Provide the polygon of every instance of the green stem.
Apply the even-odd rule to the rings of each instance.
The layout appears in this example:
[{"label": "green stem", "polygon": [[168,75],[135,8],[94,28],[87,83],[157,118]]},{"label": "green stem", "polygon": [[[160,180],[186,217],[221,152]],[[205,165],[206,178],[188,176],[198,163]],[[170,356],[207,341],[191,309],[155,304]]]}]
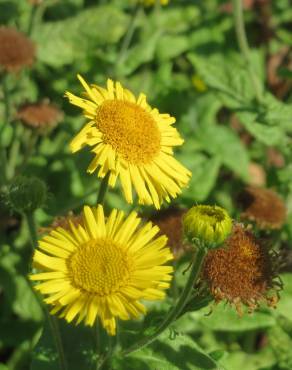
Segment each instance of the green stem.
[{"label": "green stem", "polygon": [[59,359],[59,369],[62,370],[67,370],[67,364],[63,347],[62,340],[61,336],[57,319],[54,317],[47,311],[47,316],[51,330],[57,350]]},{"label": "green stem", "polygon": [[36,248],[37,244],[37,235],[35,222],[34,217],[34,213],[32,212],[27,212],[25,215],[29,231],[31,242],[32,248],[33,250]]},{"label": "green stem", "polygon": [[184,308],[190,297],[195,283],[199,276],[201,270],[202,264],[207,253],[207,248],[199,248],[195,259],[192,265],[190,273],[186,284],[183,291],[174,308],[171,309],[165,319],[162,323],[152,335],[142,340],[125,350],[120,354],[126,356],[150,344],[158,338],[176,319],[180,314]]},{"label": "green stem", "polygon": [[235,21],[235,26],[238,44],[241,52],[245,61],[250,77],[251,81],[253,85],[257,102],[260,103],[262,102],[262,90],[258,79],[254,70],[253,71],[252,63],[250,57],[250,51],[245,30],[244,24],[243,13],[242,0],[233,0],[234,17]]},{"label": "green stem", "polygon": [[3,94],[4,100],[4,114],[3,121],[2,125],[0,129],[0,158],[2,171],[2,182],[3,184],[7,183],[8,179],[8,175],[7,172],[8,168],[7,161],[7,156],[6,149],[2,141],[3,132],[5,125],[9,124],[10,116],[10,105],[9,92],[7,84],[6,77],[4,77],[2,81]]},{"label": "green stem", "polygon": [[136,28],[136,22],[142,8],[140,2],[138,2],[138,3],[134,11],[133,11],[131,19],[128,28],[127,32],[122,42],[122,44],[118,55],[117,58],[115,66],[115,71],[116,71],[119,65],[123,63],[126,56],[127,51],[129,47],[134,34],[134,32]]},{"label": "green stem", "polygon": [[[55,343],[56,348],[58,353],[59,361],[59,366],[60,370],[67,370],[67,366],[63,348],[62,341],[58,325],[57,319],[50,315],[50,314],[46,308],[46,314],[52,333]],[[27,212],[25,215],[30,235],[32,247],[33,251],[36,248],[37,244],[37,235],[33,212]]]},{"label": "green stem", "polygon": [[108,186],[108,182],[110,174],[110,172],[108,172],[104,178],[102,180],[99,190],[97,201],[98,204],[103,204],[104,202],[104,200]]}]

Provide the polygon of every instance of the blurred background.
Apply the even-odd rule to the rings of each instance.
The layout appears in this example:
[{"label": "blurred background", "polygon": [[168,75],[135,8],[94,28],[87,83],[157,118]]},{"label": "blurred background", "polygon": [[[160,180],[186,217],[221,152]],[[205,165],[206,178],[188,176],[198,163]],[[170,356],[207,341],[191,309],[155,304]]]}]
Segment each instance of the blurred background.
[{"label": "blurred background", "polygon": [[[291,98],[292,56],[292,8],[289,0],[242,0],[249,51],[237,40],[234,3],[221,0],[170,0],[166,5],[164,1],[104,0],[0,0],[0,125],[1,159],[0,198],[0,370],[54,369],[54,356],[44,342],[40,342],[44,319],[42,308],[32,292],[27,276],[30,266],[31,251],[27,225],[20,213],[11,208],[8,197],[11,182],[19,175],[36,176],[45,182],[48,193],[44,206],[36,211],[35,220],[38,228],[47,227],[58,216],[66,216],[70,210],[78,211],[84,203],[95,204],[99,185],[97,178],[85,173],[91,153],[82,151],[71,155],[68,144],[84,123],[84,117],[63,97],[66,89],[80,96],[82,89],[76,77],[79,72],[88,82],[104,86],[108,77],[120,81],[136,94],[144,91],[151,106],[176,117],[177,128],[185,140],[176,157],[194,173],[189,186],[173,203],[170,211],[153,215],[150,208],[139,208],[140,212],[157,221],[169,236],[173,250],[181,249],[181,210],[202,202],[223,206],[235,217],[240,217],[241,210],[237,195],[249,187],[272,188],[279,196],[284,214],[278,215],[277,201],[272,201],[252,218],[267,218],[278,225],[262,235],[285,257],[280,273],[285,287],[277,310],[265,309],[239,319],[234,309],[222,306],[215,307],[212,314],[206,318],[207,309],[183,316],[174,329],[187,333],[199,345],[191,351],[207,353],[225,369],[234,370],[244,366],[246,370],[292,369],[292,279],[291,275],[292,201],[292,160],[291,153],[292,113]],[[172,356],[173,369],[211,369],[211,364],[189,360],[194,352],[185,351],[183,356]],[[116,361],[115,369],[166,369],[142,355],[125,363]],[[129,210],[117,187],[107,194],[107,206]],[[179,275],[188,262],[183,259],[177,262]],[[157,344],[162,359],[171,355]],[[162,304],[154,309],[161,314],[167,309]],[[80,369],[83,364],[77,361],[70,369]],[[173,345],[169,339],[166,348]]]}]

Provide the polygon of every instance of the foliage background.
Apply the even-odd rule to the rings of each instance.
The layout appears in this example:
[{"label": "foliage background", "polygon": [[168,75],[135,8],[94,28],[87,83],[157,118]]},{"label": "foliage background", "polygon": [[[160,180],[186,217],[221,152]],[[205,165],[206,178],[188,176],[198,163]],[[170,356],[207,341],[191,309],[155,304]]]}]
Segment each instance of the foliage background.
[{"label": "foliage background", "polygon": [[[99,183],[96,178],[84,173],[90,155],[83,152],[71,156],[67,144],[84,122],[83,117],[63,97],[65,89],[79,94],[81,88],[75,74],[80,73],[89,81],[104,85],[108,77],[119,80],[136,93],[143,91],[152,105],[175,116],[178,129],[186,141],[177,155],[193,174],[190,186],[175,203],[188,208],[196,202],[216,203],[228,209],[235,218],[240,213],[234,204],[237,192],[246,184],[256,183],[276,189],[286,201],[288,217],[285,227],[273,236],[276,248],[284,248],[287,252],[287,264],[282,274],[285,287],[277,310],[264,308],[250,316],[238,317],[232,308],[221,304],[207,317],[210,307],[184,315],[173,328],[152,345],[134,354],[127,359],[116,358],[112,365],[114,369],[238,369],[244,366],[247,370],[292,369],[292,278],[289,263],[292,233],[292,181],[291,136],[292,130],[291,81],[292,11],[288,0],[269,1],[263,0],[245,1],[245,23],[251,50],[252,68],[259,80],[262,99],[257,101],[245,60],[237,45],[231,4],[218,0],[171,0],[169,6],[144,8],[133,1],[112,0],[108,1],[86,0],[44,0],[35,6],[25,0],[0,1],[0,23],[14,27],[30,35],[37,47],[37,59],[32,69],[6,77],[10,92],[12,114],[16,112],[18,106],[26,101],[32,102],[48,98],[64,111],[64,118],[60,125],[48,135],[38,137],[14,118],[7,126],[3,121],[2,143],[11,155],[16,142],[20,143],[17,156],[10,157],[11,179],[16,173],[33,174],[46,181],[49,191],[49,198],[45,208],[37,211],[37,224],[46,227],[57,215],[64,215],[71,209],[78,210],[83,203],[95,204]],[[29,238],[26,223],[6,208],[4,202],[1,206],[0,287],[0,370],[24,370],[57,369],[56,356],[48,328],[44,324],[44,316],[40,305],[33,294],[26,278],[30,259]],[[61,322],[71,370],[90,367],[94,360],[93,335],[86,329],[69,328]],[[167,310],[172,303],[171,297],[165,302],[154,305],[145,320],[151,327]],[[135,340],[144,324],[141,320],[124,327],[124,345]],[[107,206],[128,209],[117,188],[107,195]],[[182,268],[188,264],[184,259],[176,273],[179,287],[183,285]],[[276,152],[281,163],[276,163],[271,154]],[[0,114],[4,116],[4,100],[0,104]]]}]

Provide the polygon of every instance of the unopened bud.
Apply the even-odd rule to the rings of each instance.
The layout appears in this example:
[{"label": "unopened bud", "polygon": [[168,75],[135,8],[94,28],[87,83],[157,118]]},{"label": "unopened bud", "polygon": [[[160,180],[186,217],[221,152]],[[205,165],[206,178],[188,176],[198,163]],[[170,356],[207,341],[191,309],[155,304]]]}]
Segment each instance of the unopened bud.
[{"label": "unopened bud", "polygon": [[18,212],[23,213],[30,213],[43,206],[47,198],[47,188],[45,183],[41,180],[35,177],[31,177],[19,176],[13,180],[9,187],[7,195],[9,204],[11,208]]},{"label": "unopened bud", "polygon": [[191,243],[195,243],[202,244],[210,248],[214,248],[222,244],[231,232],[232,228],[232,220],[226,210],[218,206],[198,205],[193,207],[187,212],[183,218],[183,222],[184,234]]}]

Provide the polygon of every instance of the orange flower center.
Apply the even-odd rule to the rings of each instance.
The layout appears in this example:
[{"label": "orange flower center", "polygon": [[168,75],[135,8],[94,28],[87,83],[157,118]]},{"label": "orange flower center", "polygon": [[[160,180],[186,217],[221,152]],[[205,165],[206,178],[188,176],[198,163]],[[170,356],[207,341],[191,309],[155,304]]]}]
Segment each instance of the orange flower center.
[{"label": "orange flower center", "polygon": [[151,114],[146,111],[136,104],[127,101],[111,100],[107,100],[98,108],[96,116],[96,123],[99,129],[103,134],[103,141],[108,144],[127,161],[134,164],[145,164],[151,162],[155,156],[159,153],[160,149],[161,136],[157,124]]}]

